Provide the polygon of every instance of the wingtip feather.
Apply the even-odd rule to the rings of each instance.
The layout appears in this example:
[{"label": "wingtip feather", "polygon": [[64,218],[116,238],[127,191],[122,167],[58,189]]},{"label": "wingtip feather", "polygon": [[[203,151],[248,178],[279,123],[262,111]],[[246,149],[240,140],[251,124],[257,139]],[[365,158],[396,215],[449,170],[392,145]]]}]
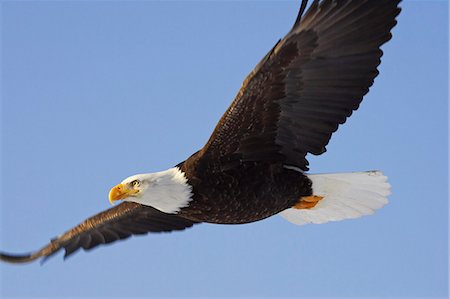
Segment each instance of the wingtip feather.
[{"label": "wingtip feather", "polygon": [[4,262],[18,264],[22,263],[26,263],[31,262],[38,258],[40,256],[34,256],[34,255],[30,253],[26,254],[13,254],[2,252],[0,252],[0,260]]}]

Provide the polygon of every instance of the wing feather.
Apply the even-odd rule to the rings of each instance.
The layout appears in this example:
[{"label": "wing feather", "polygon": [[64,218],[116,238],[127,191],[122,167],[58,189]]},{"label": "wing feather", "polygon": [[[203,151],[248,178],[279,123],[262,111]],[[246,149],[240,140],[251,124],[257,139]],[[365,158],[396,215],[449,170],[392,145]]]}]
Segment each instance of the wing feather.
[{"label": "wing feather", "polygon": [[220,166],[214,168],[221,171],[247,161],[268,161],[285,163],[307,170],[308,163],[305,156],[309,153],[318,155],[324,152],[333,132],[356,110],[378,74],[377,68],[381,61],[382,52],[379,48],[391,38],[391,30],[396,24],[396,16],[400,13],[399,0],[324,0],[313,2],[305,13],[306,1],[302,1],[299,14],[292,29],[263,59],[245,80],[234,101],[222,117],[206,145],[200,152],[200,157],[209,157],[203,161],[214,161]]},{"label": "wing feather", "polygon": [[0,260],[16,263],[23,263],[32,261],[41,258],[45,260],[63,248],[65,251],[64,258],[66,258],[74,253],[81,248],[88,250],[92,249],[102,244],[107,244],[128,238],[133,235],[162,232],[168,232],[178,230],[183,230],[195,224],[196,222],[174,215],[164,213],[154,208],[130,202],[124,202],[116,206],[87,219],[75,227],[65,233],[54,239],[47,245],[38,251],[30,254],[20,255],[16,255],[0,253]]}]

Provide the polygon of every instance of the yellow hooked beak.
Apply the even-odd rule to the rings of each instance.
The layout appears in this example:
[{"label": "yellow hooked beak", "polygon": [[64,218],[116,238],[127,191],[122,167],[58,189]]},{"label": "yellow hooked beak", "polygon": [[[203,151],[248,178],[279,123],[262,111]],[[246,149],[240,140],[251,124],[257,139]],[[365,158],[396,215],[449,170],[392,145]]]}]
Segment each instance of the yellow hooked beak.
[{"label": "yellow hooked beak", "polygon": [[132,196],[139,192],[139,190],[134,189],[130,188],[127,186],[122,184],[118,184],[110,190],[109,195],[109,200],[112,205],[113,205],[115,201],[121,200],[127,197]]}]

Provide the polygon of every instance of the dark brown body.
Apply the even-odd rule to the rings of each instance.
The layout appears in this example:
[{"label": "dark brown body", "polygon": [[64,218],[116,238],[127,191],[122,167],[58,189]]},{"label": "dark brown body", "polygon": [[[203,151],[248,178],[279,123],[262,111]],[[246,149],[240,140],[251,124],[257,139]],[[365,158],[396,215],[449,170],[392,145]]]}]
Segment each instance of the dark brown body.
[{"label": "dark brown body", "polygon": [[[269,164],[265,163],[246,162],[237,167],[224,171],[216,172],[212,176],[210,171],[205,171],[205,166],[189,160],[179,166],[185,172],[189,183],[193,188],[193,199],[189,206],[181,210],[178,215],[194,221],[227,224],[238,224],[256,221],[269,217],[295,205],[301,197],[312,195],[311,182],[305,175],[297,171],[284,168],[280,163]],[[184,166],[189,164],[189,169]]]}]

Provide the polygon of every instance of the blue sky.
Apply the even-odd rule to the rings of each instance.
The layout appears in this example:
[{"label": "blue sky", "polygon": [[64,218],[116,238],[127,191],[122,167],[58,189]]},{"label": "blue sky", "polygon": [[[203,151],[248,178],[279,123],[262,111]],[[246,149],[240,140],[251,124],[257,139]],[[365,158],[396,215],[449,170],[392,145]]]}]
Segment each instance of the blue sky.
[{"label": "blue sky", "polygon": [[[131,174],[164,170],[185,159],[205,143],[216,123],[234,97],[243,79],[276,41],[288,31],[296,17],[299,1],[95,1],[3,1],[1,5],[1,236],[0,250],[19,252],[34,250],[87,217],[109,207],[107,196],[109,188]],[[333,137],[324,156],[309,157],[312,173],[382,169],[389,178],[394,190],[389,204],[373,216],[330,224],[297,226],[276,217],[248,225],[232,226],[203,224],[184,232],[137,237],[86,253],[81,252],[63,262],[61,253],[41,267],[38,263],[21,266],[0,265],[2,297],[118,297],[260,296],[277,297],[338,296],[399,296],[446,297],[448,290],[448,3],[444,1],[404,1],[393,39],[385,46],[379,75],[360,108]]]}]

